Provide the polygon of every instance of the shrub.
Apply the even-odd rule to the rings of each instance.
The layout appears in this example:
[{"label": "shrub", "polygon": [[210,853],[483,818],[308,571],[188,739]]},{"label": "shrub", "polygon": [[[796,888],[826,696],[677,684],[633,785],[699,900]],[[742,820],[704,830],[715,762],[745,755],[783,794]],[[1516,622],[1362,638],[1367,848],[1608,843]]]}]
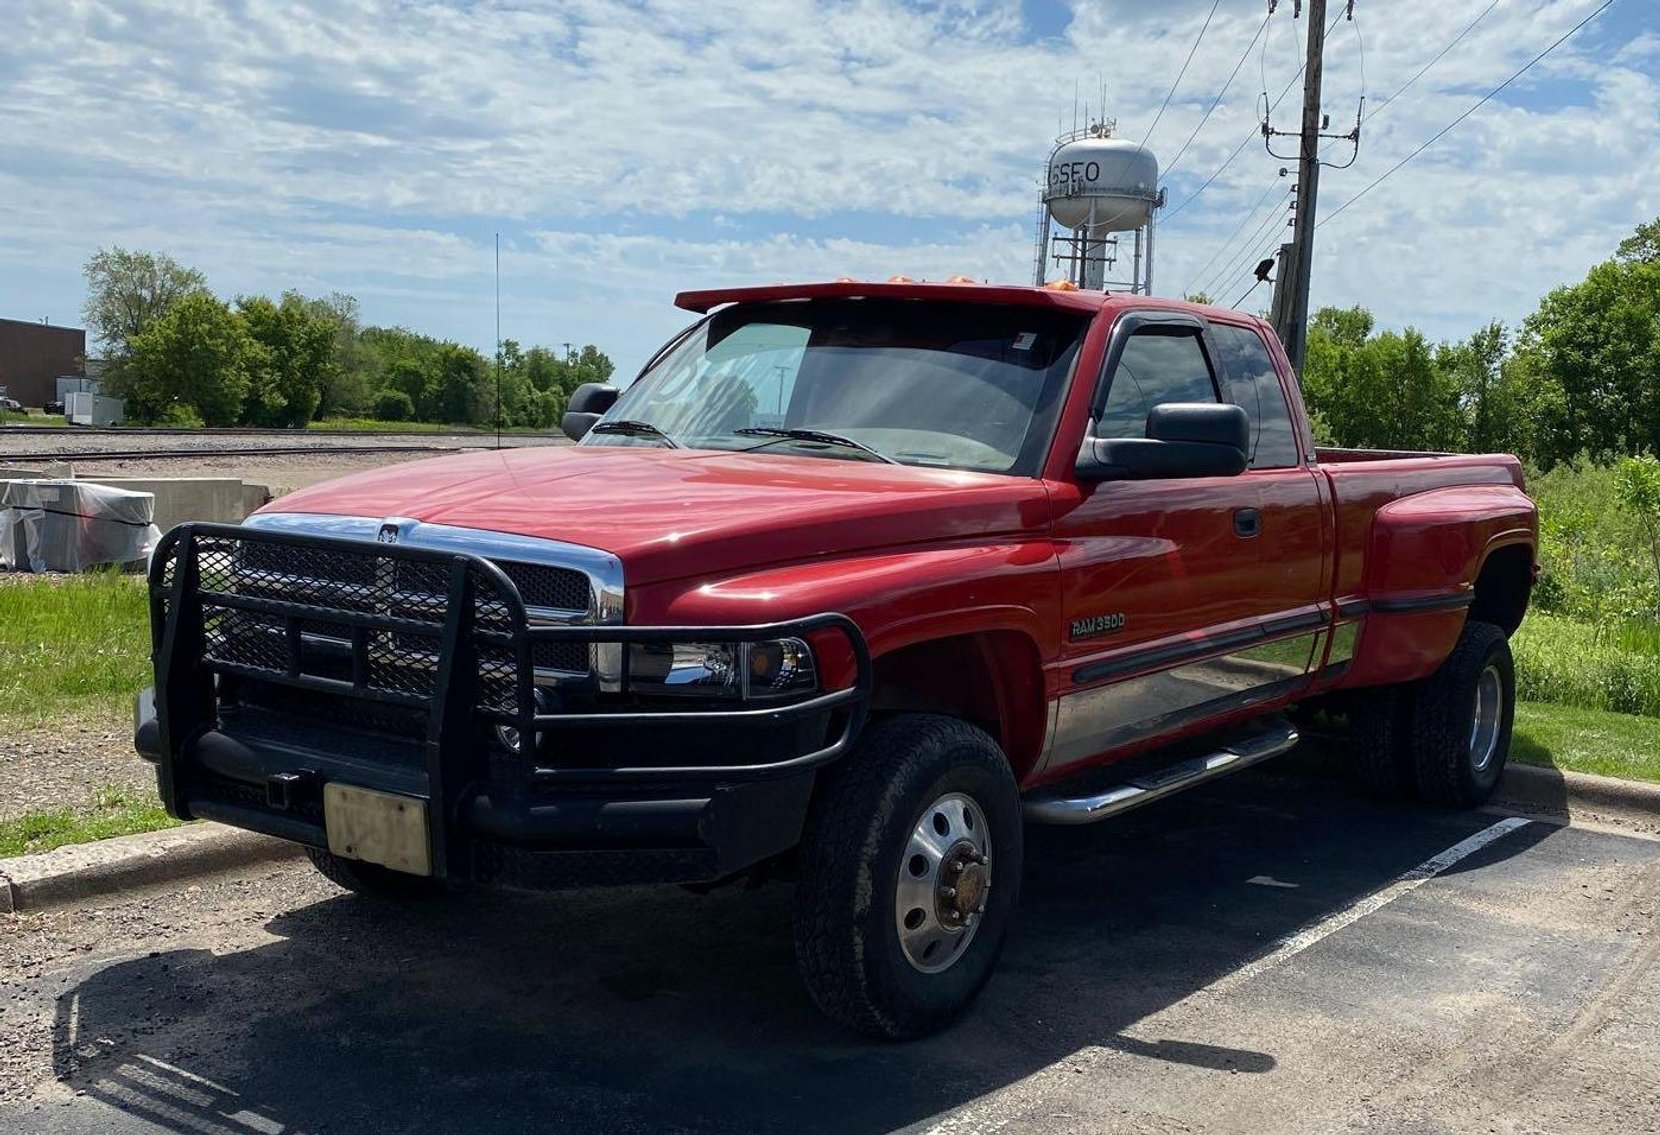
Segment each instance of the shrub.
[{"label": "shrub", "polygon": [[1660,629],[1650,623],[1619,623],[1598,627],[1533,611],[1512,642],[1516,663],[1518,695],[1521,699],[1649,716],[1660,716]]},{"label": "shrub", "polygon": [[193,406],[183,403],[172,403],[163,408],[154,418],[154,424],[161,427],[194,429],[204,427],[203,419]]},{"label": "shrub", "polygon": [[380,392],[375,398],[374,409],[376,418],[382,421],[399,422],[409,421],[414,415],[414,402],[408,394],[400,390],[387,389]]}]

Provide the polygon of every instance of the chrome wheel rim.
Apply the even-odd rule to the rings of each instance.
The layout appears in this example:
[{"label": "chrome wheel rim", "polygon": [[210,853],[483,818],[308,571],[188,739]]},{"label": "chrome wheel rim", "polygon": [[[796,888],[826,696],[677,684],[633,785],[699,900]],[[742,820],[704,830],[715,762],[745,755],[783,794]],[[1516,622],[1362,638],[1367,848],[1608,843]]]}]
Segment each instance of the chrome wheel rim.
[{"label": "chrome wheel rim", "polygon": [[1475,773],[1484,773],[1492,764],[1497,752],[1503,709],[1503,685],[1497,666],[1488,665],[1478,678],[1469,742],[1471,764]]},{"label": "chrome wheel rim", "polygon": [[918,971],[931,974],[946,971],[964,955],[981,925],[992,882],[992,851],[989,829],[983,809],[971,798],[960,793],[948,793],[922,810],[908,839],[898,867],[895,897],[895,926],[901,948],[908,963]]}]

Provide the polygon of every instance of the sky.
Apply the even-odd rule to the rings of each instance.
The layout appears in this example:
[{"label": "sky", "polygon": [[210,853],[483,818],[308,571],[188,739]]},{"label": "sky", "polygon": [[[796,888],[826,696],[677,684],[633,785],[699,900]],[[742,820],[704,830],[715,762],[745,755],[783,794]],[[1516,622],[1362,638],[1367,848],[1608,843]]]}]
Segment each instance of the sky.
[{"label": "sky", "polygon": [[[629,375],[691,316],[672,307],[679,289],[848,276],[1031,280],[1038,186],[1057,131],[1105,103],[1121,134],[1158,153],[1169,200],[1158,234],[1154,290],[1171,295],[1204,288],[1224,304],[1266,308],[1267,289],[1248,295],[1249,267],[1280,238],[1289,179],[1255,134],[1264,90],[1277,128],[1296,127],[1303,28],[1290,0],[1225,0],[1191,0],[447,0],[6,0],[8,33],[0,42],[0,316],[79,324],[87,257],[106,245],[166,252],[203,272],[219,295],[347,292],[360,300],[363,317],[490,349],[496,337],[494,239],[501,234],[501,334],[525,344],[596,343]],[[1620,0],[1549,58],[1340,215],[1338,208],[1602,3],[1595,0],[1358,0],[1328,38],[1324,107],[1336,133],[1351,127],[1363,94],[1369,117],[1354,165],[1322,172],[1312,304],[1366,305],[1384,327],[1417,326],[1434,338],[1460,338],[1494,318],[1516,325],[1550,288],[1577,280],[1638,224],[1660,215],[1660,3]],[[1492,3],[1476,27],[1415,83],[1407,81]],[[1349,146],[1334,142],[1327,158],[1347,162]]]}]

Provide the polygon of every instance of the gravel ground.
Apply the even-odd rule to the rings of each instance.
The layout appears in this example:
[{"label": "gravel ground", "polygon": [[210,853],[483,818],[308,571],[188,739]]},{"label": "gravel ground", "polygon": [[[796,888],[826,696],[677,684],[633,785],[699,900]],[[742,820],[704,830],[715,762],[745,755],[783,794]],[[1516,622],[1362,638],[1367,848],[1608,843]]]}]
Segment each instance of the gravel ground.
[{"label": "gravel ground", "polygon": [[91,721],[68,721],[52,727],[22,730],[0,744],[0,820],[13,819],[30,812],[90,804],[100,790],[111,787],[131,788],[140,792],[154,792],[153,767],[135,755],[129,726],[123,719]]},{"label": "gravel ground", "polygon": [[[38,466],[52,459],[52,454],[68,452],[199,449],[208,451],[241,448],[244,452],[187,458],[128,458],[109,460],[77,460],[72,463],[73,474],[79,478],[157,476],[233,477],[269,487],[275,496],[352,473],[388,465],[440,456],[446,453],[493,446],[493,439],[478,435],[374,434],[321,436],[299,432],[276,435],[176,435],[147,433],[136,430],[119,434],[11,435],[0,429],[0,465]],[[503,438],[506,447],[570,445],[562,435],[509,435]],[[413,446],[427,447],[425,453],[338,453],[340,448]],[[259,455],[258,448],[307,446],[316,453]]]},{"label": "gravel ground", "polygon": [[247,454],[194,458],[188,461],[131,459],[107,461],[77,461],[72,464],[77,478],[92,480],[102,477],[165,477],[172,476],[235,477],[247,483],[267,486],[274,497],[350,474],[391,465],[442,456],[453,450],[436,449],[425,453],[343,454],[320,451],[315,455],[276,455],[260,456]]}]

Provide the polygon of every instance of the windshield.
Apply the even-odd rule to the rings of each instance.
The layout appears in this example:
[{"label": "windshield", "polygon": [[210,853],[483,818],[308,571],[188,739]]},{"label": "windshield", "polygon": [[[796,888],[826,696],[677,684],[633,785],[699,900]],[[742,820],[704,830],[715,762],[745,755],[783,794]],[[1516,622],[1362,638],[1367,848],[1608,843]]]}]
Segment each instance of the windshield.
[{"label": "windshield", "polygon": [[732,306],[711,316],[646,371],[620,398],[582,445],[666,446],[792,454],[1032,475],[1038,467],[1086,322],[1082,315],[1033,307],[954,302],[835,299]]}]

